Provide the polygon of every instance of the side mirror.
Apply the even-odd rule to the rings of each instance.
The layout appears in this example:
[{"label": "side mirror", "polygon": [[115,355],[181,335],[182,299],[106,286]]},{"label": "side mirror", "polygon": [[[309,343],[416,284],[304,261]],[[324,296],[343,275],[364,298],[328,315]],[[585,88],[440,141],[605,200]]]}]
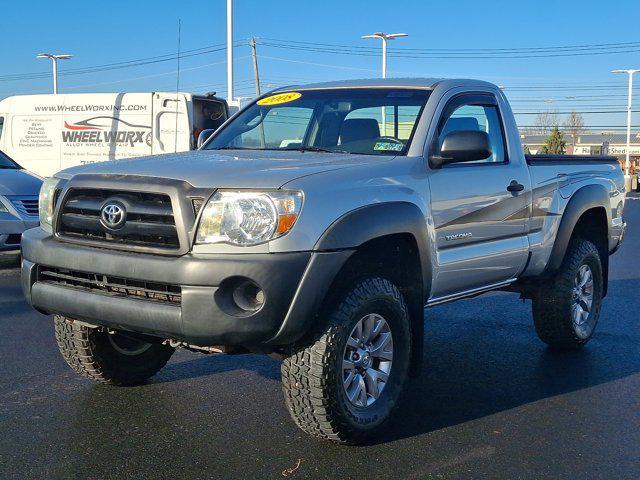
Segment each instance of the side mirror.
[{"label": "side mirror", "polygon": [[198,149],[207,141],[210,136],[214,133],[215,129],[205,129],[199,134],[197,142],[197,147]]},{"label": "side mirror", "polygon": [[489,136],[485,131],[469,130],[463,131],[453,131],[446,135],[442,143],[439,156],[432,156],[430,159],[433,166],[437,168],[446,164],[455,163],[476,161],[485,159],[492,155],[492,150]]}]

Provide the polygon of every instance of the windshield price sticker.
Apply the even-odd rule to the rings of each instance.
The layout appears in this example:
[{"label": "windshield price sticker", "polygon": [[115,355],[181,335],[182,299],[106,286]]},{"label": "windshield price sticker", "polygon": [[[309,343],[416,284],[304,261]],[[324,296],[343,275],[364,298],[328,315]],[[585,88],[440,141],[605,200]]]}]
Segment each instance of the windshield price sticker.
[{"label": "windshield price sticker", "polygon": [[300,92],[288,92],[286,93],[278,94],[263,98],[257,102],[258,105],[265,106],[276,105],[290,102],[296,100],[302,96]]},{"label": "windshield price sticker", "polygon": [[377,142],[374,147],[375,152],[376,151],[402,151],[404,147],[404,144],[399,143],[385,142]]}]

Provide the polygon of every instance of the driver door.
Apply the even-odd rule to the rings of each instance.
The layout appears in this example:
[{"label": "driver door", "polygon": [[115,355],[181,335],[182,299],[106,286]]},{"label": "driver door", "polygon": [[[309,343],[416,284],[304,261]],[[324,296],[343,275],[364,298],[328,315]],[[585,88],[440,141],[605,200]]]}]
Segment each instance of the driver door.
[{"label": "driver door", "polygon": [[434,273],[432,297],[444,297],[509,281],[517,276],[525,264],[528,253],[525,224],[528,213],[528,205],[526,201],[526,189],[519,192],[511,192],[506,189],[514,181],[526,185],[526,166],[520,164],[520,158],[510,159],[498,102],[492,94],[464,94],[452,97],[442,111],[431,147],[431,154],[436,156],[445,136],[452,131],[469,130],[480,130],[488,133],[493,153],[488,158],[472,162],[447,164],[441,168],[432,170],[430,178],[431,204],[435,231],[438,267]]}]

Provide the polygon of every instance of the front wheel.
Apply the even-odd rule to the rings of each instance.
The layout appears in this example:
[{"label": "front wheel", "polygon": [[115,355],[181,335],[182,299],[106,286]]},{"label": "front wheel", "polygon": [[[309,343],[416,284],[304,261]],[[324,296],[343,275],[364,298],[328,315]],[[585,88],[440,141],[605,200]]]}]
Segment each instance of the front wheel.
[{"label": "front wheel", "polygon": [[578,238],[571,240],[559,272],[554,279],[541,286],[533,299],[533,314],[536,330],[540,339],[551,346],[564,349],[573,349],[581,347],[589,341],[593,334],[600,315],[603,290],[603,280],[602,265],[598,249],[592,242]]},{"label": "front wheel", "polygon": [[315,335],[291,354],[282,364],[283,391],[288,409],[297,425],[306,432],[315,436],[342,442],[356,443],[376,434],[390,417],[407,376],[411,347],[409,315],[403,296],[391,282],[381,278],[367,278],[356,283],[328,314]]},{"label": "front wheel", "polygon": [[55,315],[54,320],[56,338],[61,354],[71,368],[81,375],[97,382],[120,386],[140,384],[158,372],[167,362],[175,351],[172,347],[156,343],[150,343],[119,333],[109,333],[101,329],[91,328],[73,322],[61,316]]}]

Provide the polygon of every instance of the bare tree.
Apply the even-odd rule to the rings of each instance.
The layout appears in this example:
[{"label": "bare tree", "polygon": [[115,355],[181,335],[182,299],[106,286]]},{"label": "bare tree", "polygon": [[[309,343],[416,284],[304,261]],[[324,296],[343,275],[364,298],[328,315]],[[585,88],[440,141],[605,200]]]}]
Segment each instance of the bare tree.
[{"label": "bare tree", "polygon": [[559,122],[558,119],[558,115],[554,112],[546,111],[548,112],[544,112],[538,113],[534,122],[534,126],[536,133],[542,135],[546,135],[550,133],[553,127],[558,126]]},{"label": "bare tree", "polygon": [[572,140],[572,145],[575,146],[577,138],[584,130],[584,121],[583,116],[579,113],[575,112],[571,112],[564,123],[567,133],[571,136]]}]

